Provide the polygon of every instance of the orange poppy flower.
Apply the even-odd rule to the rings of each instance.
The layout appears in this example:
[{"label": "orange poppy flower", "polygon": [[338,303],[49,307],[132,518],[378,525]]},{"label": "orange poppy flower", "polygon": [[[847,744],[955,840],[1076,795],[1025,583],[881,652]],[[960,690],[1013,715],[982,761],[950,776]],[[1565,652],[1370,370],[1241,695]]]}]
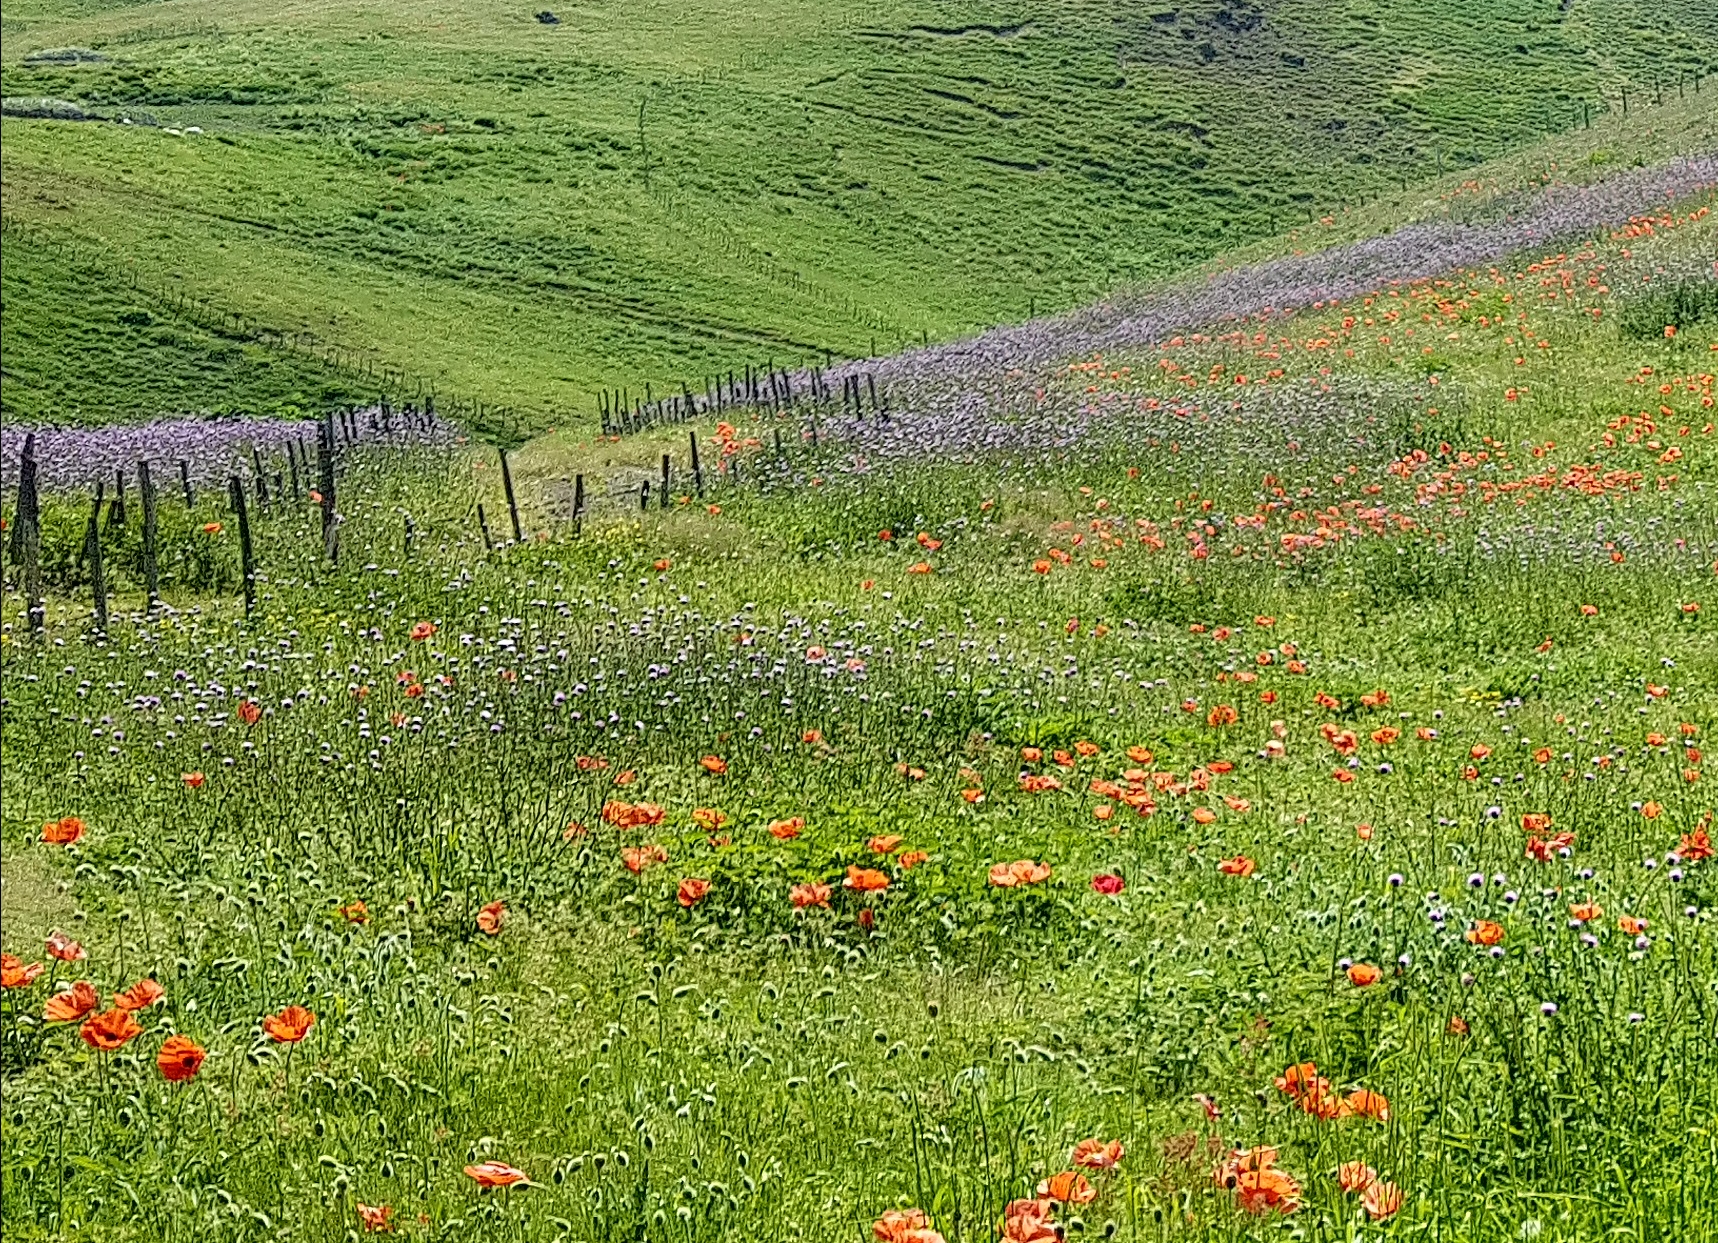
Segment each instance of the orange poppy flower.
[{"label": "orange poppy flower", "polygon": [[1035,774],[1023,774],[1019,779],[1019,787],[1023,792],[1036,793],[1059,790],[1063,787],[1059,779],[1051,775]]},{"label": "orange poppy flower", "polygon": [[1075,743],[1074,751],[1081,757],[1088,758],[1095,756],[1102,752],[1098,745],[1087,740],[1081,740]]},{"label": "orange poppy flower", "polygon": [[728,770],[727,761],[715,755],[706,755],[701,758],[699,763],[705,770],[713,775],[721,776],[726,774]]},{"label": "orange poppy flower", "polygon": [[1298,1210],[1301,1189],[1297,1181],[1285,1172],[1274,1168],[1277,1149],[1264,1147],[1252,1150],[1237,1150],[1214,1170],[1214,1181],[1219,1185],[1234,1191],[1240,1206],[1249,1213],[1258,1214],[1273,1210],[1286,1214]]},{"label": "orange poppy flower", "polygon": [[60,992],[47,1001],[44,1008],[44,1019],[49,1022],[69,1022],[79,1020],[94,1011],[99,1005],[99,995],[93,985],[84,980],[78,980],[68,989]]},{"label": "orange poppy flower", "polygon": [[1469,1034],[1470,1030],[1469,1024],[1459,1015],[1452,1015],[1446,1026],[1447,1034],[1458,1036],[1465,1036]]},{"label": "orange poppy flower", "polygon": [[80,1025],[79,1035],[88,1046],[100,1052],[115,1052],[144,1031],[135,1021],[128,1011],[114,1008],[86,1020]]},{"label": "orange poppy flower", "polygon": [[391,1219],[393,1209],[391,1205],[371,1206],[358,1202],[355,1206],[360,1223],[366,1233],[391,1233],[395,1229]]},{"label": "orange poppy flower", "polygon": [[1361,1161],[1350,1161],[1342,1164],[1338,1170],[1338,1180],[1343,1192],[1351,1194],[1362,1190],[1376,1180],[1377,1174],[1373,1168]]},{"label": "orange poppy flower", "polygon": [[794,884],[790,890],[790,902],[795,909],[802,909],[813,906],[827,908],[832,891],[829,885],[821,883]]},{"label": "orange poppy flower", "polygon": [[677,901],[682,907],[690,909],[704,899],[710,889],[710,880],[694,877],[682,878],[677,888]]},{"label": "orange poppy flower", "polygon": [[643,846],[622,848],[621,854],[623,863],[630,872],[638,874],[653,864],[666,862],[668,858],[666,850],[658,844],[649,844]]},{"label": "orange poppy flower", "polygon": [[1084,1204],[1096,1198],[1096,1190],[1084,1176],[1076,1171],[1070,1170],[1058,1173],[1039,1183],[1037,1189],[1038,1196],[1066,1204]]},{"label": "orange poppy flower", "polygon": [[1482,946],[1496,946],[1505,939],[1505,929],[1501,924],[1487,920],[1479,920],[1464,933],[1465,940],[1472,944]]},{"label": "orange poppy flower", "polygon": [[1387,1098],[1378,1093],[1363,1088],[1347,1094],[1346,1104],[1354,1114],[1382,1121],[1388,1121],[1390,1114]]},{"label": "orange poppy flower", "polygon": [[897,863],[903,871],[910,870],[919,864],[928,860],[930,856],[927,852],[920,850],[902,852],[897,858]]},{"label": "orange poppy flower", "polygon": [[1197,824],[1206,825],[1215,822],[1217,815],[1212,809],[1203,806],[1192,809],[1191,817]]},{"label": "orange poppy flower", "polygon": [[668,570],[672,568],[672,562],[667,558],[660,558],[652,563],[653,568],[659,572]]},{"label": "orange poppy flower", "polygon": [[476,924],[480,931],[490,936],[497,936],[505,921],[507,913],[502,900],[494,900],[482,907],[476,917]]},{"label": "orange poppy flower", "polygon": [[1382,977],[1382,973],[1378,967],[1364,963],[1357,963],[1348,968],[1347,975],[1353,985],[1362,988],[1369,987],[1377,983]]},{"label": "orange poppy flower", "polygon": [[248,726],[255,725],[262,715],[262,710],[260,705],[254,701],[248,700],[241,703],[237,709],[237,714],[242,722]]},{"label": "orange poppy flower", "polygon": [[114,1005],[121,1010],[132,1011],[147,1009],[163,999],[165,995],[165,989],[150,977],[137,982],[130,989],[114,994]]},{"label": "orange poppy flower", "polygon": [[1219,862],[1218,867],[1219,871],[1226,874],[1244,878],[1249,877],[1254,873],[1256,865],[1253,860],[1243,855],[1238,855]]},{"label": "orange poppy flower", "polygon": [[216,522],[209,522],[202,525],[201,529],[203,533],[213,536],[221,534],[223,530],[223,524]]},{"label": "orange poppy flower", "polygon": [[25,964],[17,956],[10,954],[0,954],[0,987],[8,989],[28,987],[42,974],[44,967],[42,963]]},{"label": "orange poppy flower", "polygon": [[186,1036],[175,1035],[166,1039],[158,1053],[156,1061],[159,1072],[168,1082],[182,1082],[190,1080],[197,1074],[206,1057],[206,1051]]},{"label": "orange poppy flower", "polygon": [[1692,833],[1682,836],[1678,848],[1678,853],[1685,862],[1697,862],[1711,857],[1714,849],[1706,829],[1696,829]]},{"label": "orange poppy flower", "polygon": [[262,1025],[266,1034],[276,1043],[295,1044],[303,1040],[316,1021],[316,1016],[306,1008],[295,1004],[287,1007],[277,1014],[265,1017]]},{"label": "orange poppy flower", "polygon": [[1220,704],[1212,708],[1207,717],[1208,725],[1212,727],[1220,727],[1235,724],[1238,720],[1238,711],[1232,705]]},{"label": "orange poppy flower", "polygon": [[881,892],[889,887],[889,877],[884,873],[874,869],[868,869],[849,865],[843,884],[845,888],[859,892]]},{"label": "orange poppy flower", "polygon": [[604,821],[621,829],[658,825],[665,821],[666,809],[657,805],[643,802],[632,804],[619,801],[610,801],[604,805],[601,814]]},{"label": "orange poppy flower", "polygon": [[791,840],[799,836],[805,826],[805,820],[801,817],[794,817],[772,822],[768,825],[768,832],[775,838],[779,840]]},{"label": "orange poppy flower", "polygon": [[928,562],[920,561],[908,567],[906,573],[914,575],[927,575],[933,572],[931,566]]},{"label": "orange poppy flower", "polygon": [[929,1227],[925,1213],[916,1207],[903,1210],[889,1210],[873,1223],[873,1236],[877,1243],[944,1243],[942,1235]]},{"label": "orange poppy flower", "polygon": [[437,631],[436,625],[428,621],[419,621],[410,628],[409,637],[413,642],[422,642],[433,636]]},{"label": "orange poppy flower", "polygon": [[1604,912],[1602,906],[1594,902],[1572,903],[1569,908],[1572,919],[1582,922],[1586,922],[1602,918]]},{"label": "orange poppy flower", "polygon": [[483,1162],[475,1165],[469,1165],[464,1168],[464,1173],[483,1188],[507,1187],[522,1184],[529,1184],[529,1178],[523,1171],[499,1162]]},{"label": "orange poppy flower", "polygon": [[1373,826],[1369,823],[1362,823],[1356,826],[1356,833],[1358,838],[1363,841],[1370,841],[1374,834]]},{"label": "orange poppy flower", "polygon": [[45,944],[46,952],[51,956],[61,961],[72,962],[84,960],[88,957],[87,950],[79,943],[60,931],[56,930],[46,938]]},{"label": "orange poppy flower", "polygon": [[983,789],[974,787],[961,789],[961,794],[964,801],[969,804],[977,804],[983,800],[985,793]]},{"label": "orange poppy flower", "polygon": [[867,849],[878,854],[889,854],[894,852],[905,839],[900,835],[889,834],[872,836],[867,842]]},{"label": "orange poppy flower", "polygon": [[1001,1232],[1002,1243],[1059,1243],[1060,1237],[1051,1219],[1053,1208],[1052,1201],[1038,1199],[1023,1199],[1010,1202],[1005,1208]]},{"label": "orange poppy flower", "polygon": [[1548,813],[1533,812],[1523,814],[1521,818],[1521,826],[1523,830],[1532,833],[1541,833],[1552,825],[1552,819]]},{"label": "orange poppy flower", "polygon": [[1642,805],[1641,810],[1642,816],[1648,819],[1655,819],[1662,814],[1663,808],[1661,804],[1653,800],[1649,800]]},{"label": "orange poppy flower", "polygon": [[84,836],[86,829],[84,822],[77,816],[67,816],[43,825],[41,837],[43,842],[48,844],[67,845],[75,843]]},{"label": "orange poppy flower", "polygon": [[1078,1142],[1071,1151],[1070,1160],[1074,1166],[1096,1170],[1116,1169],[1125,1153],[1120,1140],[1106,1141],[1092,1138]]},{"label": "orange poppy flower", "polygon": [[360,899],[335,909],[337,914],[350,923],[362,925],[368,923],[370,918],[366,904]]},{"label": "orange poppy flower", "polygon": [[714,808],[701,807],[693,810],[692,817],[695,824],[706,830],[713,830],[727,822],[728,818],[725,814]]},{"label": "orange poppy flower", "polygon": [[1647,927],[1647,920],[1627,915],[1623,915],[1618,918],[1617,925],[1620,930],[1629,936],[1637,936],[1643,934]]},{"label": "orange poppy flower", "polygon": [[1037,884],[1049,879],[1052,873],[1049,866],[1030,860],[1018,860],[1011,863],[997,863],[988,870],[988,881],[991,886],[1008,888]]},{"label": "orange poppy flower", "polygon": [[1404,1194],[1400,1188],[1393,1183],[1375,1181],[1366,1187],[1361,1197],[1361,1206],[1372,1220],[1380,1220],[1390,1217],[1399,1210],[1404,1202]]}]

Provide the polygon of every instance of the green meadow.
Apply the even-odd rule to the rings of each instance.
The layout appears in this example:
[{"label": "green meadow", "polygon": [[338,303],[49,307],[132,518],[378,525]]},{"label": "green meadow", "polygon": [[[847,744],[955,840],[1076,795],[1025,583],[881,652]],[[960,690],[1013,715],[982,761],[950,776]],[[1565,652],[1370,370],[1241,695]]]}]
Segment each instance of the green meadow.
[{"label": "green meadow", "polygon": [[[1078,305],[1120,287],[1165,279],[1228,252],[1555,136],[1707,103],[1718,41],[1700,0],[1556,0],[1164,4],[1123,12],[1101,5],[582,4],[539,23],[531,9],[235,2],[29,3],[6,6],[0,86],[8,100],[64,99],[116,124],[5,117],[0,167],[7,220],[79,248],[80,261],[253,339],[266,337],[406,393],[428,388],[512,410],[531,429],[591,416],[600,390],[677,387],[742,365],[862,356]],[[72,326],[31,335],[20,324],[60,321],[64,302],[35,271],[5,288],[9,354],[2,399],[11,418],[91,421],[175,412],[186,400],[147,366],[114,366]],[[225,361],[214,357],[204,408],[226,409]],[[306,391],[299,361],[262,387],[282,395]]]}]

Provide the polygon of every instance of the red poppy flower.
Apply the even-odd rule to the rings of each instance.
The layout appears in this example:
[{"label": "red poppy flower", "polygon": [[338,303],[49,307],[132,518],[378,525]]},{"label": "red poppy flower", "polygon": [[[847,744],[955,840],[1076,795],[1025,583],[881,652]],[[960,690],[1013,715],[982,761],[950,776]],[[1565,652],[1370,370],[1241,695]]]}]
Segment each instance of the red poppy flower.
[{"label": "red poppy flower", "polygon": [[264,1031],[276,1043],[295,1044],[303,1040],[316,1021],[316,1015],[300,1005],[290,1005],[276,1015],[265,1017],[263,1024]]},{"label": "red poppy flower", "polygon": [[10,954],[0,954],[0,986],[8,989],[28,987],[43,973],[44,965],[40,963],[26,964],[17,956]]},{"label": "red poppy flower", "polygon": [[144,1031],[135,1021],[127,1010],[115,1008],[85,1020],[79,1030],[82,1040],[93,1049],[102,1052],[115,1052]]},{"label": "red poppy flower", "polygon": [[529,1183],[529,1177],[522,1171],[499,1162],[485,1162],[464,1167],[464,1173],[484,1188],[505,1187]]},{"label": "red poppy flower", "polygon": [[130,989],[114,994],[114,1005],[121,1010],[132,1011],[146,1009],[162,1000],[166,994],[164,988],[150,977],[137,982]]},{"label": "red poppy flower", "polygon": [[86,829],[84,822],[77,816],[69,816],[44,824],[42,831],[42,842],[50,844],[67,845],[75,843],[84,836]]},{"label": "red poppy flower", "polygon": [[197,1074],[206,1057],[206,1050],[184,1035],[175,1035],[165,1040],[156,1058],[158,1068],[163,1077],[170,1082],[188,1081]]}]

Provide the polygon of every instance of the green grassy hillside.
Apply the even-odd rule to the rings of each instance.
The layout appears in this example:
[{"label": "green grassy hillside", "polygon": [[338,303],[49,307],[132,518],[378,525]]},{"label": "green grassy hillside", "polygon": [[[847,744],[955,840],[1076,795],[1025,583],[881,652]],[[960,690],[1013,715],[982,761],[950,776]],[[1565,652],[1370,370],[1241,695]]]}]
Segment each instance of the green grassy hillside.
[{"label": "green grassy hillside", "polygon": [[[5,7],[4,96],[63,98],[131,126],[6,118],[3,133],[4,210],[9,217],[98,244],[116,267],[366,364],[403,369],[436,386],[554,418],[589,407],[601,385],[671,384],[746,361],[871,352],[1076,303],[1122,284],[1159,278],[1348,204],[1497,155],[1604,114],[1694,93],[1695,75],[1718,67],[1718,40],[1700,0],[1429,0],[1118,5],[1017,3],[581,4],[540,23],[531,5],[447,8],[331,2],[28,0]],[[75,409],[9,378],[6,408],[73,416]],[[26,371],[67,366],[48,341]],[[87,48],[102,59],[40,58],[54,48]],[[124,405],[132,372],[120,365],[109,382]],[[6,331],[34,312],[8,296]],[[133,409],[150,414],[151,390],[140,381]]]}]

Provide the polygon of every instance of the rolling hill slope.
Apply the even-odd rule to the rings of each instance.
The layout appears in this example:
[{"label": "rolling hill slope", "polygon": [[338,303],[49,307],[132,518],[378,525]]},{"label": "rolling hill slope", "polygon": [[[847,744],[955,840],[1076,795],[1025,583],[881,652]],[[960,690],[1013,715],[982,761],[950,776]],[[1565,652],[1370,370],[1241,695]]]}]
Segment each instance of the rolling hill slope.
[{"label": "rolling hill slope", "polygon": [[[140,4],[34,0],[6,7],[0,82],[8,99],[61,98],[124,126],[6,117],[1,165],[7,217],[87,244],[115,270],[364,366],[408,371],[419,383],[522,409],[535,425],[588,413],[599,387],[667,385],[748,362],[866,354],[1082,303],[1123,285],[1154,280],[1350,205],[1631,108],[1718,103],[1718,39],[1698,0],[1516,0],[1305,3],[1015,4],[580,4],[548,23],[518,9],[184,0]],[[43,418],[147,416],[166,399],[120,362],[102,369],[102,399],[19,380],[83,365],[38,332],[3,387],[9,416]],[[8,296],[6,333],[34,307]]]}]

